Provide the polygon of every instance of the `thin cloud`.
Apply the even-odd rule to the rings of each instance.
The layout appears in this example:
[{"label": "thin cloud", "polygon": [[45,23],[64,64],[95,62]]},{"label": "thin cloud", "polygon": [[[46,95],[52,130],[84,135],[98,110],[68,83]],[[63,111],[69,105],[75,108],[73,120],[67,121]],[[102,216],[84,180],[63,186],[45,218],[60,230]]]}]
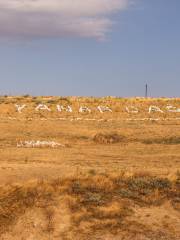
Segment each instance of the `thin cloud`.
[{"label": "thin cloud", "polygon": [[91,37],[99,39],[103,39],[108,31],[109,31],[113,23],[111,19],[112,14],[127,8],[130,0],[5,0],[0,0],[0,37],[10,38],[14,37],[25,38],[57,37],[68,36],[87,37]]}]

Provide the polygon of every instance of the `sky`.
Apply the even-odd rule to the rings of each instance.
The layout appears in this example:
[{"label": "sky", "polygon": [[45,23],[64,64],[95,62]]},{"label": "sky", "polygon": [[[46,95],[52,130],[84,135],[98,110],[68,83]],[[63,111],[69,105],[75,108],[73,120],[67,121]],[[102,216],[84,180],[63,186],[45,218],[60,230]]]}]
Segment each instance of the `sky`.
[{"label": "sky", "polygon": [[60,0],[0,0],[0,95],[22,95],[26,94],[35,95],[78,96],[116,96],[121,97],[144,96],[146,82],[149,89],[149,96],[156,97],[180,97],[180,0],[174,0]]}]

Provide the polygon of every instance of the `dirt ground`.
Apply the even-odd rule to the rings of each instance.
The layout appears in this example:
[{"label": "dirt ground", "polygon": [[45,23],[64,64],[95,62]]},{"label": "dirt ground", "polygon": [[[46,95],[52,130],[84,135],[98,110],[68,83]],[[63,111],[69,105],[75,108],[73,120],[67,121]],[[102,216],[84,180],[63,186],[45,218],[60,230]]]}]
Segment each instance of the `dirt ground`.
[{"label": "dirt ground", "polygon": [[[139,171],[149,171],[154,173],[158,176],[165,176],[173,174],[180,168],[180,144],[165,144],[163,139],[179,136],[180,130],[180,122],[173,123],[169,122],[167,124],[163,122],[138,122],[134,121],[108,122],[86,122],[46,121],[33,120],[31,121],[17,121],[8,120],[0,122],[1,135],[0,140],[0,183],[29,180],[35,178],[43,178],[47,179],[54,177],[65,176],[75,174],[78,172],[87,172],[94,169],[97,173],[117,173],[122,170],[130,172]],[[65,147],[51,148],[17,148],[17,143],[26,140],[45,140],[54,141],[66,145]],[[114,144],[96,144],[93,140],[93,136],[99,132],[115,132],[125,137],[124,141]],[[162,143],[145,143],[149,139],[160,139]]]},{"label": "dirt ground", "polygon": [[[21,103],[30,103],[30,109],[20,114],[13,110],[13,104],[18,102],[15,98],[3,100],[0,106],[0,183],[1,187],[0,196],[0,204],[7,196],[2,189],[8,188],[8,194],[14,191],[12,185],[17,184],[21,187],[35,181],[45,181],[49,183],[57,179],[77,178],[81,176],[111,176],[125,174],[127,178],[134,175],[143,176],[150,174],[160,179],[169,179],[174,185],[180,170],[180,113],[164,114],[156,113],[148,115],[147,110],[150,105],[166,106],[170,100],[150,100],[143,103],[143,100],[123,100],[119,104],[114,100],[101,100],[103,104],[113,107],[113,102],[116,110],[112,113],[97,113],[80,115],[77,111],[74,115],[67,113],[40,113],[32,112],[33,106],[30,99],[23,98],[18,100]],[[96,239],[117,240],[130,239],[145,240],[164,239],[171,240],[180,238],[180,216],[179,207],[174,208],[168,197],[159,204],[137,204],[134,199],[130,203],[113,199],[111,208],[117,213],[120,204],[130,204],[134,214],[127,215],[125,223],[117,226],[123,231],[104,231],[100,229],[93,235],[85,231],[85,236],[78,235],[74,232],[70,235],[72,213],[68,207],[66,196],[58,196],[58,204],[52,204],[55,227],[52,234],[43,230],[47,222],[47,214],[50,219],[50,212],[46,214],[36,205],[27,208],[23,213],[17,214],[16,221],[12,221],[9,228],[0,235],[1,240],[23,240],[70,239]],[[20,142],[33,141],[52,141],[65,145],[54,148],[48,147],[16,147]],[[142,112],[138,115],[119,112],[119,106],[135,104],[146,110],[146,113]],[[121,139],[115,143],[96,142],[93,137],[100,133],[106,135],[115,133]],[[85,100],[81,100],[83,105],[96,106],[100,103]],[[180,185],[176,185],[176,202],[180,201]],[[76,226],[76,231],[87,228],[85,220],[81,225]],[[74,99],[72,104],[77,109],[82,103]],[[175,99],[172,104],[180,107],[180,100]],[[126,231],[123,225],[128,223],[132,228]],[[88,212],[92,206],[83,210]],[[104,206],[108,209],[110,202]],[[114,221],[111,215],[107,218]]]}]

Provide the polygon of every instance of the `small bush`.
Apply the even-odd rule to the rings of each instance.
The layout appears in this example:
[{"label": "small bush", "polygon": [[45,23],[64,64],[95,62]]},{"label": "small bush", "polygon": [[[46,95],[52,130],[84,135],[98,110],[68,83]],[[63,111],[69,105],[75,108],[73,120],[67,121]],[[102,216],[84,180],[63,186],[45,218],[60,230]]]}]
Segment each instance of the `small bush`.
[{"label": "small bush", "polygon": [[90,169],[88,172],[89,175],[94,176],[96,175],[96,170],[94,169]]},{"label": "small bush", "polygon": [[71,102],[69,98],[67,97],[59,97],[58,100],[60,101],[64,101],[68,104],[71,104]]},{"label": "small bush", "polygon": [[31,96],[29,94],[25,94],[24,96],[23,94],[23,98],[29,98]]},{"label": "small bush", "polygon": [[167,145],[180,144],[180,137],[170,137],[166,138],[162,138],[148,139],[143,140],[142,143],[147,144],[163,144]]},{"label": "small bush", "polygon": [[82,200],[83,205],[86,204],[84,205],[88,204],[95,205],[99,205],[103,203],[104,203],[103,196],[103,194],[97,193],[87,192],[84,196],[83,202]]},{"label": "small bush", "polygon": [[137,191],[140,191],[144,189],[147,190],[153,190],[157,189],[161,190],[162,189],[164,190],[171,187],[171,182],[167,179],[156,178],[142,177],[137,177],[139,178],[134,177],[132,178],[130,178],[127,183],[128,183],[128,185],[129,189]]},{"label": "small bush", "polygon": [[50,99],[46,101],[46,104],[58,104],[58,99]]},{"label": "small bush", "polygon": [[[111,175],[104,176],[95,174],[93,170],[92,175],[77,176],[55,179],[51,182],[42,180],[27,183],[23,185],[19,185],[0,187],[0,240],[1,234],[6,232],[16,223],[19,217],[23,216],[26,211],[31,208],[42,208],[46,221],[44,230],[51,240],[56,228],[56,209],[62,208],[62,202],[66,204],[68,213],[70,216],[70,228],[67,229],[73,234],[79,233],[85,238],[67,238],[70,239],[96,239],[94,238],[89,238],[88,232],[103,232],[108,231],[113,234],[125,225],[125,228],[135,226],[128,223],[127,217],[132,215],[135,204],[139,206],[159,206],[168,200],[176,210],[180,211],[180,195],[178,182],[163,178],[154,177],[149,174],[147,176],[143,173],[130,177],[126,177],[123,173],[119,176]],[[179,178],[179,173],[177,173],[177,181]]]},{"label": "small bush", "polygon": [[177,174],[176,184],[180,186],[180,171],[177,171],[176,176]]},{"label": "small bush", "polygon": [[103,144],[112,144],[122,142],[126,139],[124,138],[126,137],[118,135],[117,133],[113,133],[107,134],[99,133],[97,134],[93,137],[93,141],[96,143]]},{"label": "small bush", "polygon": [[122,198],[137,199],[138,199],[138,193],[136,192],[134,192],[126,188],[122,189],[124,188],[120,189],[118,193],[119,193],[119,194]]}]

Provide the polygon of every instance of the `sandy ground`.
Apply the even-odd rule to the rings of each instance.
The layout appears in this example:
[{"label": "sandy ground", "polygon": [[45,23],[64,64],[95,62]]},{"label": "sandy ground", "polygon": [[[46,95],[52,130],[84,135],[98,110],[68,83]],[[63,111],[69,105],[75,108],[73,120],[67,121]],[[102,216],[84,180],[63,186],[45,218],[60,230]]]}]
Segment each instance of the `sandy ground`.
[{"label": "sandy ground", "polygon": [[[161,176],[165,175],[174,174],[180,167],[180,149],[179,144],[151,144],[143,143],[148,139],[155,139],[173,137],[177,137],[180,132],[180,122],[165,124],[164,122],[160,123],[148,122],[143,123],[135,122],[117,122],[113,123],[107,122],[96,122],[90,123],[84,122],[40,121],[16,121],[8,120],[4,122],[0,121],[1,136],[0,139],[0,183],[15,181],[22,181],[35,178],[48,178],[75,174],[80,171],[87,172],[93,169],[99,173],[106,172],[117,172],[122,170],[127,171],[149,171]],[[110,145],[94,143],[92,139],[94,135],[99,132],[115,132],[126,137],[126,141]],[[67,146],[53,149],[49,147],[41,148],[17,148],[17,143],[27,140],[40,140],[53,141],[61,143]]]},{"label": "sandy ground", "polygon": [[[55,119],[57,115],[51,117],[45,113],[41,115],[36,114],[32,115],[30,120],[25,114],[19,115],[13,112],[12,107],[4,104],[0,109],[0,184],[3,188],[7,184],[24,183],[37,180],[51,181],[52,179],[76,176],[83,174],[120,174],[124,172],[130,174],[137,173],[150,173],[158,177],[168,177],[172,181],[180,169],[180,124],[179,113],[175,115],[169,115],[161,117],[155,114],[153,118],[159,120],[141,120],[147,117],[147,113],[138,116],[123,114],[116,112],[112,116],[107,114],[103,115],[83,116],[83,118],[96,118],[98,121],[85,121],[81,120],[75,121]],[[158,239],[177,240],[180,236],[180,219],[179,210],[173,208],[170,202],[167,200],[160,206],[141,206],[134,204],[133,209],[134,214],[127,218],[125,223],[132,227],[127,235],[126,230],[119,235],[113,235],[109,232],[99,233],[88,239],[111,240],[160,240]],[[63,199],[59,199],[57,204],[53,206],[55,214],[54,219],[54,232],[50,234],[46,232],[47,219],[45,219],[44,210],[37,208],[37,207],[29,209],[22,215],[18,219],[9,230],[1,235],[0,240],[50,240],[57,239],[64,240],[68,239],[79,240],[78,236],[65,236],[71,227],[70,221],[71,215],[67,206]],[[122,141],[114,144],[98,144],[92,139],[98,133],[114,133],[124,137]],[[46,147],[35,148],[17,147],[20,142],[29,141],[52,141],[63,144],[65,146],[56,148]],[[69,119],[73,118],[66,114],[61,116]],[[144,103],[147,110],[148,108],[148,103]],[[76,103],[75,107],[80,106]],[[139,104],[142,108],[143,103]],[[98,119],[104,119],[99,122]],[[111,119],[115,119],[112,121],[107,121]],[[76,118],[80,116],[76,114]]]}]

